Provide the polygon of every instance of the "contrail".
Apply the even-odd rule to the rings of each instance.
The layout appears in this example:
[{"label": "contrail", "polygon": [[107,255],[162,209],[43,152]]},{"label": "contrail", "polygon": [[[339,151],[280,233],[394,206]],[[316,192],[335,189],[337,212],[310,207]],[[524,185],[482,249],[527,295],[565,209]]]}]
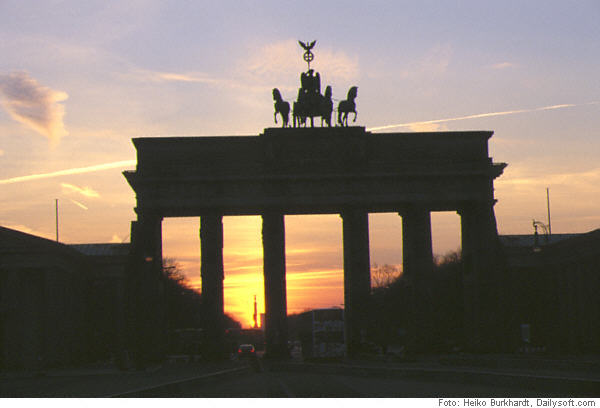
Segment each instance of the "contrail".
[{"label": "contrail", "polygon": [[[581,106],[600,104],[598,101],[581,104],[564,104],[554,105],[531,109],[523,109],[497,112],[483,113],[458,117],[406,123],[366,128],[367,131],[381,130],[402,127],[408,127],[418,125],[431,124],[472,119],[507,115],[559,109]],[[110,169],[136,165],[136,160],[128,160],[101,164],[92,166],[68,169],[47,173],[16,177],[7,179],[0,180],[0,185],[16,183],[60,176],[80,174]]]},{"label": "contrail", "polygon": [[24,176],[16,177],[0,180],[0,184],[9,184],[22,182],[42,179],[55,177],[69,175],[81,174],[105,170],[109,169],[120,168],[128,166],[136,166],[136,160],[127,160],[125,161],[111,162],[97,165],[84,167],[61,170],[53,172]]},{"label": "contrail", "polygon": [[70,201],[79,207],[85,210],[88,210],[88,207],[81,203],[75,200],[71,199],[70,200]]},{"label": "contrail", "polygon": [[408,127],[418,125],[432,124],[439,123],[479,118],[499,116],[533,112],[560,109],[564,108],[598,104],[600,102],[596,101],[583,104],[564,104],[541,107],[540,108],[515,110],[496,112],[484,113],[451,118],[433,120],[398,124],[375,127],[365,129],[368,131],[380,130],[401,127]]}]

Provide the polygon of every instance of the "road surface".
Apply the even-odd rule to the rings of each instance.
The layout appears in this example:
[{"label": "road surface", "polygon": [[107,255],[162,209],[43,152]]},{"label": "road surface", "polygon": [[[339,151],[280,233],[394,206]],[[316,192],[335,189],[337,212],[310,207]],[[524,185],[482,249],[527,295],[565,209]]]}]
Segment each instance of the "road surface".
[{"label": "road surface", "polygon": [[365,397],[389,397],[393,398],[410,397],[462,397],[466,396],[483,397],[509,397],[538,396],[542,393],[532,390],[483,385],[413,380],[394,378],[376,378],[351,375],[287,372],[274,372],[265,371],[247,373],[232,378],[228,378],[196,384],[183,384],[173,397],[202,397],[207,398],[232,397],[259,397],[263,398],[278,397],[297,397],[301,398],[318,397],[350,398]]}]

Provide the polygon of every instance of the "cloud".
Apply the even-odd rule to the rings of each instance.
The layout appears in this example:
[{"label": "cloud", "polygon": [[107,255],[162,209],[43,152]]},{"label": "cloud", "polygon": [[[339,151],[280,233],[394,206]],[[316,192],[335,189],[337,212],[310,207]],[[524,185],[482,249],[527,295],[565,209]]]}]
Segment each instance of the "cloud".
[{"label": "cloud", "polygon": [[3,156],[4,154],[4,150],[0,149],[0,156]]},{"label": "cloud", "polygon": [[108,242],[113,243],[123,243],[123,239],[118,236],[117,234],[113,234],[113,235],[110,241]]},{"label": "cloud", "polygon": [[515,168],[510,171],[516,175],[516,177],[510,177],[500,178],[494,183],[500,187],[511,186],[521,188],[527,188],[534,191],[541,190],[548,186],[562,186],[570,190],[584,192],[587,194],[600,194],[600,168],[579,172],[547,174],[545,173],[533,175],[531,170]]},{"label": "cloud", "polygon": [[81,174],[117,168],[122,168],[136,165],[136,160],[128,160],[124,161],[113,162],[79,168],[75,168],[45,173],[15,177],[7,179],[0,179],[0,185],[5,184],[10,184],[53,177],[69,175]]},{"label": "cloud", "polygon": [[400,78],[406,80],[429,80],[444,76],[448,70],[453,54],[453,49],[451,45],[447,44],[439,44],[425,51],[424,54],[416,58],[404,62],[401,68],[393,72],[394,78]]},{"label": "cloud", "polygon": [[52,144],[56,144],[67,132],[64,126],[63,119],[65,112],[64,106],[58,103],[67,99],[68,95],[64,92],[53,90],[40,84],[25,72],[14,72],[7,75],[0,75],[0,95],[4,96],[3,106],[13,119],[25,125],[48,138]]},{"label": "cloud", "polygon": [[494,64],[490,67],[493,69],[498,70],[510,68],[515,67],[516,65],[512,63],[508,62],[503,62],[495,64]]},{"label": "cloud", "polygon": [[179,83],[177,82],[203,84],[215,87],[226,88],[236,90],[250,91],[263,93],[271,90],[270,86],[257,84],[240,78],[236,79],[232,76],[222,77],[212,76],[202,72],[185,72],[185,73],[144,70],[137,69],[123,75],[125,78],[129,78],[138,81],[159,83]]},{"label": "cloud", "polygon": [[79,207],[85,210],[88,210],[88,207],[81,203],[75,200],[71,199],[70,200],[70,201]]},{"label": "cloud", "polygon": [[[306,69],[306,64],[302,57],[303,51],[296,40],[291,39],[250,48],[248,54],[235,63],[233,69],[220,75],[213,75],[202,72],[170,72],[135,69],[123,76],[133,80],[160,83],[195,83],[236,90],[243,90],[242,95],[251,92],[263,94],[271,91],[275,83],[281,91],[296,91],[299,84],[300,73]],[[320,72],[322,79],[328,82],[322,84],[323,89],[326,85],[333,85],[332,81],[342,82],[346,83],[357,79],[359,74],[357,58],[351,58],[341,51],[335,51],[325,48],[315,49],[315,59],[311,67]],[[255,101],[253,96],[250,103],[254,105]],[[322,77],[327,74],[327,78]]]},{"label": "cloud", "polygon": [[523,109],[476,114],[451,118],[439,119],[426,121],[397,124],[373,127],[366,130],[368,131],[381,130],[402,127],[407,127],[412,128],[416,126],[421,126],[447,122],[465,120],[508,115],[543,111],[590,105],[598,104],[599,102],[596,101],[582,104],[564,104],[554,105],[531,109]]},{"label": "cloud", "polygon": [[[294,85],[299,79],[299,73],[307,68],[302,56],[304,52],[295,39],[289,39],[264,45],[256,49],[251,49],[251,55],[239,63],[239,70],[257,81],[262,81],[270,83],[277,83],[281,82],[288,83],[293,80]],[[311,67],[330,78],[334,78],[338,81],[351,81],[357,79],[359,72],[358,59],[350,57],[342,51],[334,51],[326,47],[319,47],[318,42],[313,51],[315,58]]]},{"label": "cloud", "polygon": [[75,192],[80,194],[86,197],[93,198],[95,198],[100,197],[99,193],[89,187],[79,187],[71,184],[65,183],[60,183],[64,190],[65,189],[71,192]]},{"label": "cloud", "polygon": [[418,64],[419,71],[432,75],[441,75],[446,73],[453,53],[453,48],[448,44],[440,45],[432,48]]},{"label": "cloud", "polygon": [[133,71],[133,76],[139,80],[155,82],[193,82],[217,85],[223,82],[222,80],[210,76],[202,72],[180,73],[145,70],[138,70]]}]

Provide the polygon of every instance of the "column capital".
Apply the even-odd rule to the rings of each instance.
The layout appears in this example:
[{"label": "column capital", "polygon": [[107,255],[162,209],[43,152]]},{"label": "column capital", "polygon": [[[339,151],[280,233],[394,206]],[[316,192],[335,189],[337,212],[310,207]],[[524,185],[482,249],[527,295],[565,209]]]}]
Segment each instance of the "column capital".
[{"label": "column capital", "polygon": [[431,211],[430,207],[427,205],[422,205],[411,203],[412,204],[407,204],[402,206],[397,212],[398,215],[402,217],[404,214],[404,216],[409,215],[416,213],[430,213]]},{"label": "column capital", "polygon": [[135,211],[136,212],[138,221],[155,220],[157,220],[162,221],[164,217],[163,216],[158,210],[152,209],[144,209],[136,208]]},{"label": "column capital", "polygon": [[498,201],[497,199],[493,199],[489,200],[475,200],[463,202],[460,206],[456,211],[459,215],[463,215],[472,212],[480,211],[484,210],[487,211],[493,208]]},{"label": "column capital", "polygon": [[344,208],[339,212],[339,216],[343,219],[346,217],[352,217],[357,215],[358,214],[369,214],[369,212],[367,208],[359,207],[347,207],[349,208]]},{"label": "column capital", "polygon": [[210,210],[201,212],[199,216],[201,217],[203,216],[208,217],[206,216],[213,217],[222,217],[224,216],[224,212],[221,210],[216,209],[214,210]]}]

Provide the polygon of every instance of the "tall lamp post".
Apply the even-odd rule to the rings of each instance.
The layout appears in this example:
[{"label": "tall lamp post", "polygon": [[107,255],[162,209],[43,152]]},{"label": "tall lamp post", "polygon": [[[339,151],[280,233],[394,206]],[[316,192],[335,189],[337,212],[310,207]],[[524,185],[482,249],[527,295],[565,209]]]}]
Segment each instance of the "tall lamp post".
[{"label": "tall lamp post", "polygon": [[540,252],[541,250],[539,243],[538,225],[542,230],[543,230],[545,238],[545,243],[548,244],[549,240],[549,230],[547,226],[543,223],[534,219],[532,222],[534,229],[534,249],[533,247],[534,252]]},{"label": "tall lamp post", "polygon": [[55,199],[55,215],[56,233],[56,242],[59,242],[59,231],[58,212],[58,199]]}]

